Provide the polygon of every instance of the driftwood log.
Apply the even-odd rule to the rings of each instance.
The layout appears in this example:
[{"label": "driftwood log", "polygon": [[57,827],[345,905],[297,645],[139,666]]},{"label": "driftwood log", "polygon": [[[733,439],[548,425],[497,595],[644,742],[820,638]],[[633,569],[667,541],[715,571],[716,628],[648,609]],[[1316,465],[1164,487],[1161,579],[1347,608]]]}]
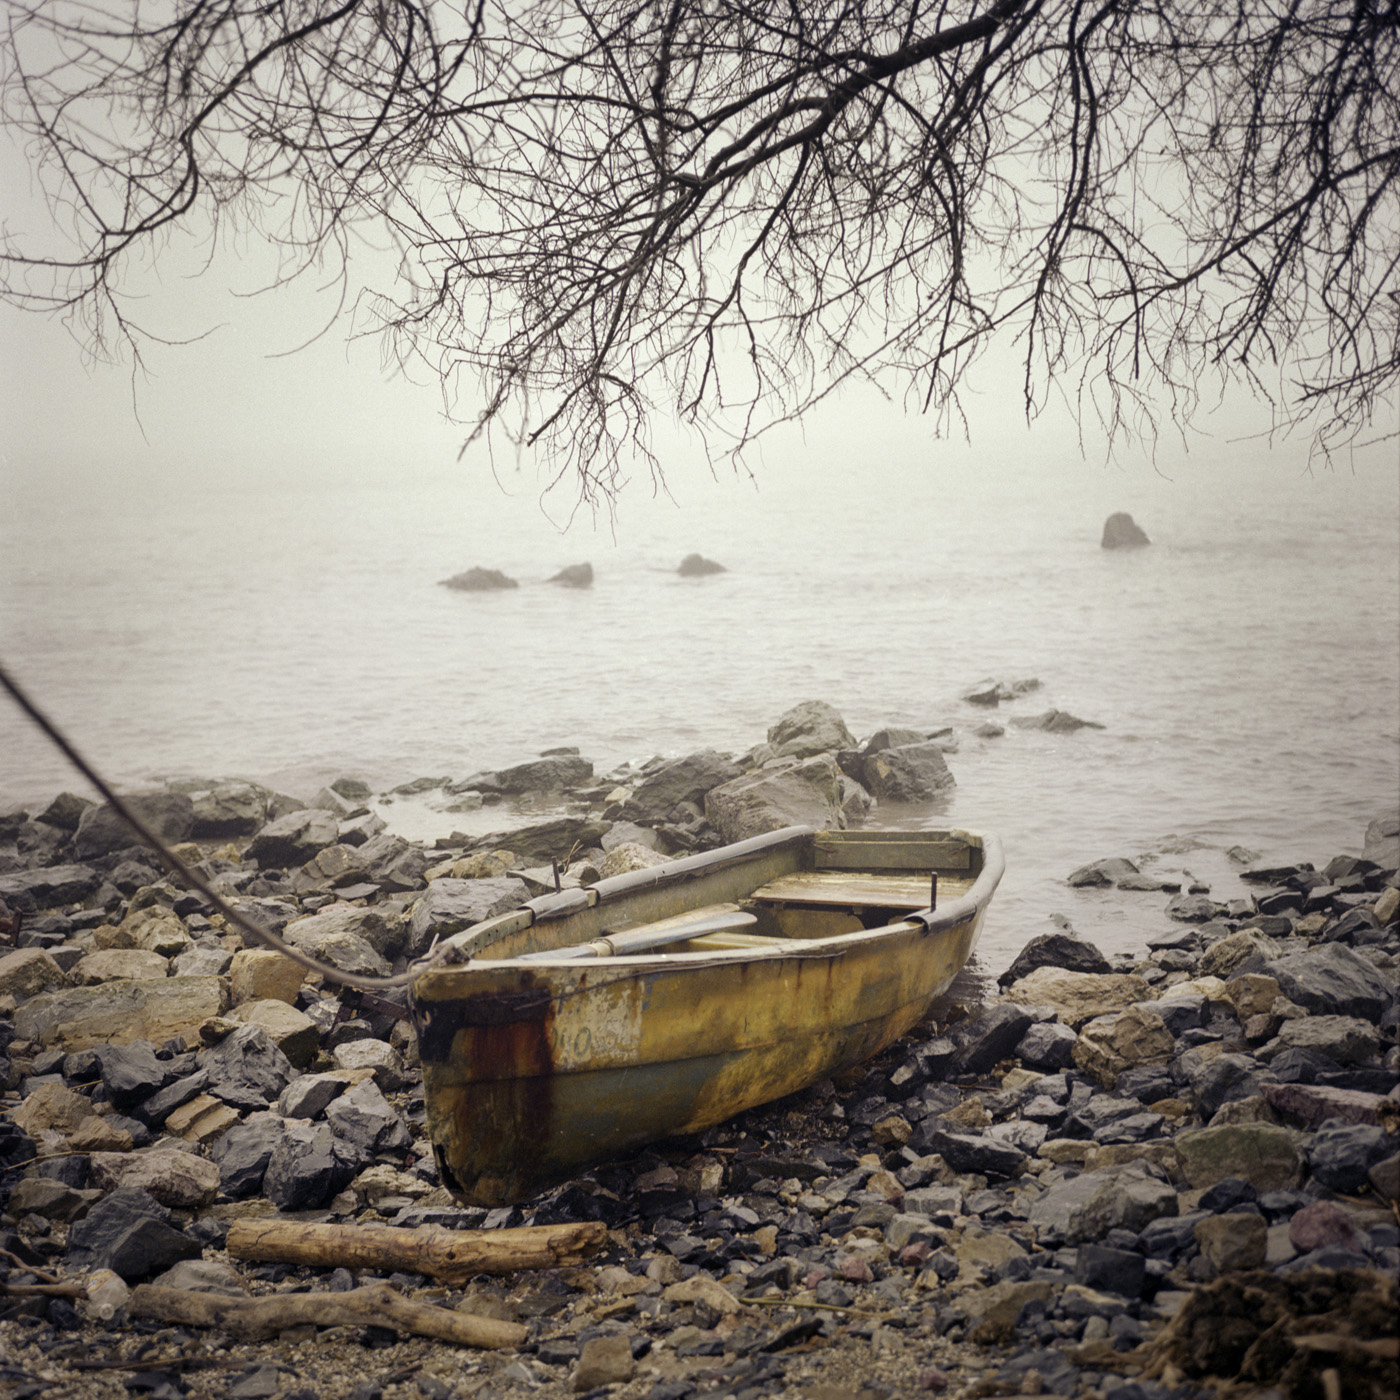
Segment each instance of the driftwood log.
[{"label": "driftwood log", "polygon": [[579,1264],[606,1241],[606,1228],[600,1221],[477,1231],[459,1231],[431,1225],[414,1228],[362,1224],[350,1225],[313,1224],[277,1219],[250,1219],[231,1223],[225,1247],[233,1257],[253,1261],[414,1272],[460,1286],[473,1276]]},{"label": "driftwood log", "polygon": [[145,1284],[133,1289],[129,1305],[130,1315],[190,1326],[217,1327],[244,1340],[255,1341],[273,1337],[287,1329],[307,1324],[322,1326],[379,1326],[468,1346],[491,1349],[517,1347],[526,1339],[527,1329],[520,1324],[459,1312],[407,1299],[386,1284],[375,1284],[340,1293],[281,1293],[271,1296],[245,1299]]}]

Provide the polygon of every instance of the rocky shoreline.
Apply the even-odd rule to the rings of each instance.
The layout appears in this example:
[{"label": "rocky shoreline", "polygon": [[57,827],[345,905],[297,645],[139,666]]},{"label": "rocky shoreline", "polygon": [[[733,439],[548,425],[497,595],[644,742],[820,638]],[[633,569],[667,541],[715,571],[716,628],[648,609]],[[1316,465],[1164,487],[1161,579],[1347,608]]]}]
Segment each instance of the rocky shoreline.
[{"label": "rocky shoreline", "polygon": [[[1394,820],[1374,823],[1365,856],[1248,872],[1253,898],[1218,905],[1203,891],[1174,894],[1143,956],[1113,956],[1063,932],[1032,939],[983,1006],[948,1006],[873,1063],[707,1132],[598,1169],[519,1208],[461,1208],[440,1188],[425,1133],[413,1038],[392,997],[344,995],[275,952],[243,945],[214,906],[172,885],[108,810],[65,794],[39,812],[0,814],[0,1396],[28,1397],[422,1397],[597,1394],[632,1400],[718,1396],[874,1400],[903,1395],[1058,1395],[1117,1400],[1214,1395],[1390,1397],[1397,1393],[1396,1274],[1400,1267],[1400,920]],[[948,736],[888,730],[858,746],[829,706],[805,706],[777,723],[763,746],[738,760],[708,752],[598,779],[569,752],[451,785],[470,807],[521,791],[570,790],[570,815],[491,836],[418,845],[390,835],[353,782],[336,783],[307,807],[243,782],[145,794],[137,808],[227,899],[304,950],[345,970],[388,973],[443,936],[539,892],[796,821],[842,824],[906,792],[946,786]],[[259,1261],[230,1252],[250,1223],[269,1220],[480,1232],[593,1222],[597,1247],[586,1259],[452,1279],[404,1270]],[[217,1299],[349,1296],[377,1283],[434,1311],[511,1325],[488,1350],[371,1323],[292,1324],[265,1341],[147,1314],[151,1283]],[[1133,880],[1120,863],[1097,862],[1076,883]]]}]

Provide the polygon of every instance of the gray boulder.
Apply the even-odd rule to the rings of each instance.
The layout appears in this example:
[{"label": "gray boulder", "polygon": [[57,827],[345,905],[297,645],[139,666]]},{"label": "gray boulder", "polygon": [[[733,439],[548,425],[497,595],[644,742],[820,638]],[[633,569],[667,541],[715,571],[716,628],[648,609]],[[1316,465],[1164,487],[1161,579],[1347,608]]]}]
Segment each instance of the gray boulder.
[{"label": "gray boulder", "polygon": [[724,566],[697,553],[690,553],[683,559],[677,571],[683,577],[699,577],[711,575],[727,571]]},{"label": "gray boulder", "polygon": [[28,913],[62,904],[74,903],[85,899],[99,888],[101,878],[97,871],[86,865],[67,864],[0,874],[0,898],[13,909]]},{"label": "gray boulder", "polygon": [[868,756],[863,766],[864,787],[881,803],[918,802],[929,801],[957,786],[944,758],[942,748],[935,742],[925,741],[883,749]]},{"label": "gray boulder", "polygon": [[415,904],[410,918],[407,952],[410,957],[421,957],[435,941],[449,936],[483,920],[516,908],[530,897],[529,889],[522,880],[506,876],[480,879],[458,879],[444,878],[433,881]]},{"label": "gray boulder", "polygon": [[668,763],[643,778],[626,803],[627,815],[636,819],[657,821],[666,819],[683,802],[703,804],[706,794],[716,787],[741,776],[741,769],[729,756],[710,749],[705,749]]},{"label": "gray boulder", "polygon": [[110,1269],[126,1280],[145,1278],[169,1268],[181,1260],[200,1257],[203,1247],[185,1232],[173,1226],[171,1212],[157,1203],[148,1193],[136,1187],[120,1187],[91,1209],[84,1219],[75,1223],[69,1231],[67,1261],[71,1268],[81,1270]]},{"label": "gray boulder", "polygon": [[777,756],[802,758],[856,747],[856,741],[838,711],[829,704],[819,701],[806,701],[787,710],[767,732],[767,741]]},{"label": "gray boulder", "polygon": [[572,588],[583,588],[590,587],[594,581],[594,572],[590,562],[567,566],[551,577],[548,581]]},{"label": "gray boulder", "polygon": [[593,776],[593,762],[575,755],[559,755],[534,760],[499,771],[495,774],[498,790],[507,795],[564,790],[586,782]]},{"label": "gray boulder", "polygon": [[245,852],[245,858],[253,860],[262,868],[296,868],[307,862],[323,848],[337,843],[339,838],[339,818],[333,813],[312,808],[286,814],[268,823],[253,838]]},{"label": "gray boulder", "polygon": [[220,1170],[221,1191],[234,1200],[251,1197],[260,1191],[266,1170],[275,1150],[280,1146],[285,1135],[285,1119],[272,1111],[251,1114],[244,1122],[235,1124],[216,1140],[211,1149],[211,1157]]},{"label": "gray boulder", "polygon": [[1394,982],[1383,975],[1375,965],[1343,944],[1329,942],[1283,958],[1268,965],[1264,970],[1278,981],[1283,995],[1312,1013],[1361,1018],[1375,1023],[1396,997]]},{"label": "gray boulder", "polygon": [[274,796],[269,790],[251,782],[231,781],[218,784],[193,800],[193,820],[190,836],[198,840],[213,840],[254,835],[269,821]]},{"label": "gray boulder", "polygon": [[284,939],[299,950],[342,971],[386,976],[392,969],[385,953],[390,945],[375,947],[387,925],[376,911],[342,905],[338,905],[288,924],[283,932]]},{"label": "gray boulder", "polygon": [[297,1075],[295,1068],[262,1027],[251,1023],[240,1026],[216,1045],[197,1055],[197,1065],[209,1076],[209,1093],[236,1107],[262,1110],[276,1103],[281,1094]]},{"label": "gray boulder", "polygon": [[69,792],[63,792],[53,799],[36,820],[71,833],[75,832],[85,811],[94,805],[91,800]]},{"label": "gray boulder", "polygon": [[[108,803],[90,806],[82,812],[74,837],[74,850],[79,860],[87,860],[141,844],[141,840],[126,822]],[[183,793],[155,791],[123,798],[134,813],[164,841],[170,844],[182,842],[190,837],[193,824],[193,802]]]},{"label": "gray boulder", "polygon": [[1365,833],[1363,855],[1365,859],[1373,861],[1384,869],[1395,870],[1400,864],[1400,814],[1392,814],[1376,819],[1369,823]]},{"label": "gray boulder", "polygon": [[1103,730],[1106,726],[1100,723],[1081,719],[1067,712],[1051,709],[1039,715],[1033,716],[1013,716],[1010,722],[1014,727],[1025,729],[1033,729],[1051,733],[1070,733],[1085,728]]},{"label": "gray boulder", "polygon": [[1101,547],[1107,549],[1134,548],[1150,544],[1149,538],[1129,513],[1119,512],[1110,515],[1105,523],[1101,540]]},{"label": "gray boulder", "polygon": [[705,816],[726,842],[734,842],[791,825],[810,825],[820,828],[844,828],[840,771],[830,754],[823,754],[787,765],[762,769],[712,789],[705,797]]},{"label": "gray boulder", "polygon": [[1092,943],[1069,934],[1058,932],[1036,936],[1027,943],[1009,967],[998,976],[998,984],[1004,987],[1028,975],[1038,967],[1049,966],[1075,972],[1096,974],[1109,973],[1113,970],[1104,954]]},{"label": "gray boulder", "polygon": [[576,846],[587,848],[596,846],[608,829],[608,823],[577,817],[561,817],[504,832],[490,833],[469,842],[472,851],[510,850],[524,866],[547,864],[556,859],[563,863]]},{"label": "gray boulder", "polygon": [[316,1209],[323,1206],[351,1181],[356,1169],[356,1154],[348,1146],[339,1144],[331,1128],[325,1123],[312,1123],[302,1119],[284,1120],[283,1135],[271,1154],[262,1182],[262,1193],[284,1212]]},{"label": "gray boulder", "polygon": [[383,830],[356,847],[369,879],[391,891],[407,892],[421,887],[426,870],[433,864],[434,858],[402,838]]},{"label": "gray boulder", "polygon": [[479,567],[474,567],[440,581],[442,586],[461,591],[493,591],[515,589],[519,586],[517,581],[498,570]]},{"label": "gray boulder", "polygon": [[1139,1232],[1154,1219],[1179,1214],[1179,1195],[1168,1183],[1157,1177],[1145,1162],[1135,1161],[1120,1166],[1087,1172],[1075,1178],[1051,1186],[1031,1207],[1029,1223],[1042,1239],[1053,1236],[1069,1244],[1102,1240],[1109,1230],[1121,1228]]}]

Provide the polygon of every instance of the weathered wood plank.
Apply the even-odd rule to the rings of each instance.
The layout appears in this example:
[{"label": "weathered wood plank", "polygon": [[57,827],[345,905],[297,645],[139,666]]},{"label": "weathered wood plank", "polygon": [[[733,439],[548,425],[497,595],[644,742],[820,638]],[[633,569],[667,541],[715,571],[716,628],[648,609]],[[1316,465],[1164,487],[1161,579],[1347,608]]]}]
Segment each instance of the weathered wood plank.
[{"label": "weathered wood plank", "polygon": [[753,892],[752,900],[767,904],[795,904],[911,910],[925,909],[930,904],[931,881],[919,876],[886,876],[828,871],[812,871],[783,876]]},{"label": "weathered wood plank", "polygon": [[967,870],[971,868],[971,850],[965,842],[948,839],[931,839],[927,833],[878,831],[874,832],[854,831],[837,833],[819,833],[815,840],[814,855],[816,868],[833,870],[882,868],[892,870]]}]

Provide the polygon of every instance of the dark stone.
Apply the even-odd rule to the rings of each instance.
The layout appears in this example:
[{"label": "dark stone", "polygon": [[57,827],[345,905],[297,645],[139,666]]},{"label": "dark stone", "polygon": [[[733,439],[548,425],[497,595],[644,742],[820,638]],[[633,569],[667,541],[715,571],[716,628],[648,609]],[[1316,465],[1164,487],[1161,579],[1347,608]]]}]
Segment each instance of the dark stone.
[{"label": "dark stone", "polygon": [[1210,1002],[1203,994],[1186,994],[1174,997],[1169,992],[1162,999],[1141,1005],[1160,1017],[1168,1031],[1174,1038],[1178,1038],[1190,1030],[1199,1029],[1208,1024],[1210,1017]]},{"label": "dark stone", "polygon": [[690,553],[682,560],[677,571],[683,577],[698,577],[712,575],[726,571],[725,566],[696,553]]},{"label": "dark stone", "polygon": [[516,909],[530,897],[530,891],[523,881],[509,876],[468,879],[443,878],[433,881],[424,895],[415,903],[410,921],[406,952],[410,958],[422,956],[433,943],[483,920]]},{"label": "dark stone", "polygon": [[1106,519],[1101,540],[1101,547],[1105,549],[1137,548],[1149,545],[1151,540],[1128,512],[1115,512]]},{"label": "dark stone", "polygon": [[1202,1117],[1208,1121],[1224,1103],[1257,1095],[1260,1091],[1261,1077],[1259,1063],[1250,1056],[1225,1053],[1200,1063],[1191,1065],[1187,1070],[1188,1079]]},{"label": "dark stone", "polygon": [[159,1127],[174,1110],[206,1091],[209,1083],[208,1071],[200,1069],[171,1083],[135,1106],[132,1111],[137,1119],[152,1128]]},{"label": "dark stone", "polygon": [[1068,934],[1058,932],[1036,936],[1026,944],[1013,962],[998,978],[999,985],[1008,986],[1043,965],[1075,972],[1100,974],[1112,971],[1108,960],[1094,944]]},{"label": "dark stone", "polygon": [[1195,924],[1200,924],[1213,920],[1221,911],[1221,907],[1205,895],[1188,893],[1176,896],[1168,904],[1166,910],[1167,916],[1179,922]]},{"label": "dark stone", "polygon": [[625,808],[630,818],[644,820],[663,820],[683,803],[702,804],[705,796],[712,789],[741,776],[742,770],[729,756],[712,749],[704,749],[665,764],[645,776],[628,799]]},{"label": "dark stone", "polygon": [[880,802],[893,803],[924,802],[940,796],[956,785],[940,744],[928,741],[886,749],[867,756],[862,766],[862,784]]},{"label": "dark stone", "polygon": [[71,1268],[89,1270],[109,1268],[127,1280],[142,1279],[163,1271],[181,1260],[200,1257],[201,1245],[170,1224],[170,1213],[142,1190],[125,1186],[112,1192],[69,1229],[67,1261]]},{"label": "dark stone", "polygon": [[1138,1064],[1120,1072],[1115,1083],[1115,1090],[1118,1095],[1133,1098],[1144,1104],[1150,1104],[1175,1095],[1174,1081],[1169,1071],[1162,1067]]},{"label": "dark stone", "polygon": [[340,1147],[329,1125],[301,1120],[286,1120],[283,1137],[272,1152],[262,1183],[263,1194],[284,1212],[313,1209],[323,1206],[353,1179],[357,1165],[345,1147]]},{"label": "dark stone", "polygon": [[1015,1054],[1028,1068],[1049,1071],[1068,1069],[1073,1065],[1073,1049],[1078,1037],[1070,1027],[1058,1022],[1044,1022],[1030,1026],[1015,1048]]},{"label": "dark stone", "polygon": [[273,1113],[259,1113],[232,1127],[214,1142],[210,1155],[220,1169],[222,1193],[234,1199],[242,1199],[257,1194],[261,1188],[265,1172],[275,1150],[281,1143],[285,1133],[286,1121]]},{"label": "dark stone", "polygon": [[593,763],[589,760],[573,755],[542,758],[500,770],[496,774],[498,790],[508,795],[566,790],[583,784],[593,777]]},{"label": "dark stone", "polygon": [[300,867],[324,848],[339,843],[339,823],[335,814],[319,809],[305,809],[289,813],[270,822],[258,831],[244,852],[245,859],[253,861],[262,869],[286,869]]},{"label": "dark stone", "polygon": [[332,1101],[325,1110],[325,1116],[337,1138],[354,1149],[355,1155],[367,1164],[380,1152],[403,1154],[413,1143],[403,1122],[371,1079],[361,1083]]},{"label": "dark stone", "polygon": [[162,1088],[167,1079],[167,1066],[156,1058],[155,1048],[149,1041],[137,1040],[123,1045],[104,1046],[100,1050],[101,1080],[109,1099],[119,1110],[129,1110]]},{"label": "dark stone", "polygon": [[1020,1176],[1027,1156],[1014,1146],[988,1136],[947,1132],[936,1128],[920,1132],[920,1146],[924,1152],[940,1154],[955,1172],[963,1173],[974,1172],[1000,1178]]},{"label": "dark stone", "polygon": [[981,1075],[1012,1054],[1034,1021],[1025,1008],[1014,1003],[1002,1001],[992,1004],[960,1025],[954,1034],[959,1048],[953,1059],[952,1070],[954,1074]]},{"label": "dark stone", "polygon": [[[72,904],[86,899],[96,891],[101,881],[99,873],[88,865],[66,864],[0,874],[0,898],[14,911],[25,914],[59,905]],[[28,940],[36,926],[26,919],[23,941],[25,946],[35,946]]]},{"label": "dark stone", "polygon": [[1140,1232],[1139,1243],[1143,1253],[1151,1257],[1173,1259],[1195,1248],[1195,1225],[1210,1216],[1210,1212],[1197,1209],[1173,1217],[1160,1217],[1148,1223]]},{"label": "dark stone", "polygon": [[240,1027],[215,1046],[200,1053],[197,1064],[209,1077],[209,1092],[235,1107],[256,1109],[270,1107],[298,1073],[285,1055],[260,1026],[248,1024]]},{"label": "dark stone", "polygon": [[1340,1075],[1343,1071],[1337,1062],[1318,1052],[1294,1047],[1277,1054],[1269,1063],[1269,1073],[1271,1078],[1281,1083],[1311,1085],[1319,1083],[1334,1075]]},{"label": "dark stone", "polygon": [[[108,804],[104,803],[84,809],[74,836],[74,850],[80,860],[87,860],[140,845],[140,839],[124,819]],[[189,796],[179,793],[158,791],[124,797],[125,804],[168,845],[189,839],[193,824],[193,803]]]},{"label": "dark stone", "polygon": [[489,591],[518,588],[518,581],[497,570],[477,566],[440,581],[443,586],[457,590],[472,591]]},{"label": "dark stone", "polygon": [[590,587],[594,581],[594,573],[591,563],[584,563],[566,566],[547,581],[573,588],[583,588]]},{"label": "dark stone", "polygon": [[1107,1291],[1130,1298],[1139,1298],[1142,1294],[1146,1278],[1145,1261],[1141,1253],[1088,1242],[1079,1246],[1074,1273],[1075,1281],[1090,1288]]},{"label": "dark stone", "polygon": [[1312,1177],[1331,1189],[1343,1193],[1356,1193],[1365,1186],[1370,1168],[1394,1152],[1394,1138],[1379,1126],[1353,1125],[1321,1128],[1307,1140],[1305,1150]]},{"label": "dark stone", "polygon": [[1253,1184],[1239,1177],[1226,1177],[1203,1192],[1198,1201],[1199,1209],[1213,1213],[1224,1213],[1241,1204],[1254,1204],[1258,1199],[1258,1194]]},{"label": "dark stone", "polygon": [[1317,945],[1304,952],[1289,955],[1269,965],[1266,971],[1277,979],[1284,995],[1314,1014],[1347,1015],[1376,1022],[1395,998],[1394,986],[1372,963],[1344,945],[1333,942]]}]

